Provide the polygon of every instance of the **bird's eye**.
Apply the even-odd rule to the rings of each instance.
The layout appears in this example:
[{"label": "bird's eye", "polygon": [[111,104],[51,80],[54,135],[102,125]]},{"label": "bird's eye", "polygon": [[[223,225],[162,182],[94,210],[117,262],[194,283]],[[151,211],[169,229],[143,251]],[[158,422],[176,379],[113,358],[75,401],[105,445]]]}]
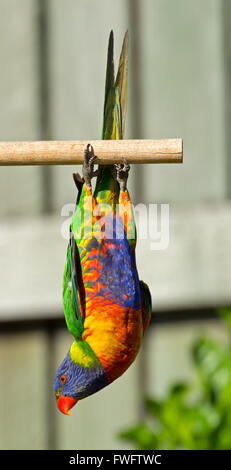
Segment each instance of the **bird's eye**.
[{"label": "bird's eye", "polygon": [[60,383],[64,384],[66,382],[66,378],[65,374],[63,374],[59,377]]}]

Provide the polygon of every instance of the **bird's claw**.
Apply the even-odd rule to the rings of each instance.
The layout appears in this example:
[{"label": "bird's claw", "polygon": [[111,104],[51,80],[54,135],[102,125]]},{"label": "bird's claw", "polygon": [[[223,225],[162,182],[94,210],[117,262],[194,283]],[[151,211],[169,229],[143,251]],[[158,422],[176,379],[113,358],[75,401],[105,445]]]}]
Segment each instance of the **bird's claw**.
[{"label": "bird's claw", "polygon": [[116,163],[115,166],[117,183],[118,181],[120,188],[121,191],[125,191],[127,187],[127,181],[129,173],[130,167],[130,166],[124,157],[123,162],[124,163]]},{"label": "bird's claw", "polygon": [[86,185],[89,189],[91,186],[91,179],[98,174],[97,169],[95,172],[94,169],[94,163],[97,157],[94,153],[93,145],[89,144],[85,147],[84,151],[84,155],[83,172],[83,177]]}]

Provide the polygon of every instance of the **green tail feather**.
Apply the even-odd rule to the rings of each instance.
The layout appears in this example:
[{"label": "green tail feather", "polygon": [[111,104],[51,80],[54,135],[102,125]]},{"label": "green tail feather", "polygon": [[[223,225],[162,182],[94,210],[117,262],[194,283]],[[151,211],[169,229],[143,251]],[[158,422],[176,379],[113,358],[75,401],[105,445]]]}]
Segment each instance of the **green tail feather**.
[{"label": "green tail feather", "polygon": [[127,54],[128,44],[128,32],[125,34],[122,48],[116,80],[114,78],[114,42],[113,31],[111,31],[109,39],[107,62],[105,91],[104,112],[103,120],[102,139],[122,139],[124,134],[127,96],[127,68],[128,58]]},{"label": "green tail feather", "polygon": [[123,139],[125,126],[125,122],[127,103],[127,80],[128,58],[128,31],[126,31],[124,39],[122,49],[120,57],[119,65],[116,79],[115,88],[118,91],[120,107],[120,139]]},{"label": "green tail feather", "polygon": [[106,78],[105,83],[105,90],[104,107],[103,122],[102,135],[102,139],[107,139],[108,131],[107,129],[109,120],[106,117],[108,108],[109,98],[109,92],[114,89],[114,38],[113,31],[111,31],[109,38],[108,48],[107,59]]},{"label": "green tail feather", "polygon": [[[123,139],[124,134],[127,96],[127,84],[128,44],[128,32],[125,33],[116,80],[114,76],[114,40],[113,31],[111,31],[109,39],[106,74],[104,110],[103,121],[102,140]],[[99,170],[99,175],[97,179],[95,194],[99,201],[106,201],[110,198],[108,192],[118,194],[119,188],[112,176],[112,172],[113,166],[109,165],[100,165]]]}]

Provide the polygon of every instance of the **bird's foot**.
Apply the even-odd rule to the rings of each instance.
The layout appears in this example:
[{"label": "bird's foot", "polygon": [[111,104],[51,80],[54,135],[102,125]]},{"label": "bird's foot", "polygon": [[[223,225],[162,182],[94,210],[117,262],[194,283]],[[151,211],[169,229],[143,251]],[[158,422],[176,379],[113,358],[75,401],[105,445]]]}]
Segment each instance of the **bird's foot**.
[{"label": "bird's foot", "polygon": [[123,163],[119,163],[115,164],[116,175],[116,179],[119,184],[120,188],[120,191],[125,191],[127,188],[127,183],[130,167],[125,158],[123,159]]},{"label": "bird's foot", "polygon": [[82,169],[83,174],[83,178],[85,183],[88,188],[91,188],[91,180],[93,177],[98,175],[98,171],[96,169],[94,172],[94,163],[97,157],[95,156],[93,146],[89,143],[84,150],[84,156],[83,171]]}]

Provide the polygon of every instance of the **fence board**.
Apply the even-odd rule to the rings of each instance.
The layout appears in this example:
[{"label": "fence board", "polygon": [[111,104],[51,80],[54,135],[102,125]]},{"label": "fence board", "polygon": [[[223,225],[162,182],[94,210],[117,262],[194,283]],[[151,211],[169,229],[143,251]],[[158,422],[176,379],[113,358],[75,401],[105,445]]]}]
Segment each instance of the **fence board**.
[{"label": "fence board", "polygon": [[[35,140],[39,138],[39,114],[38,87],[39,73],[37,59],[37,26],[36,22],[37,2],[29,0],[1,0],[0,5],[0,55],[1,67],[0,90],[0,140]],[[39,211],[41,195],[40,178],[40,170],[36,168],[1,168],[0,175],[0,215],[7,215],[19,213],[32,213]]]},{"label": "fence board", "polygon": [[144,198],[147,202],[162,201],[190,202],[204,200],[220,200],[226,195],[225,179],[226,165],[224,91],[225,72],[223,58],[222,2],[214,0],[187,2],[183,0],[145,0],[140,2],[141,38],[141,68],[142,138],[180,137],[184,138],[184,163],[181,168],[163,167],[143,168],[145,185]]},{"label": "fence board", "polygon": [[45,393],[46,389],[45,384],[45,353],[46,351],[44,337],[41,333],[37,332],[33,334],[24,333],[0,336],[0,364],[1,376],[4,377],[4,385],[1,380],[0,395],[0,449],[37,449],[46,448],[46,418],[45,413],[46,409],[45,404],[47,400]]}]

